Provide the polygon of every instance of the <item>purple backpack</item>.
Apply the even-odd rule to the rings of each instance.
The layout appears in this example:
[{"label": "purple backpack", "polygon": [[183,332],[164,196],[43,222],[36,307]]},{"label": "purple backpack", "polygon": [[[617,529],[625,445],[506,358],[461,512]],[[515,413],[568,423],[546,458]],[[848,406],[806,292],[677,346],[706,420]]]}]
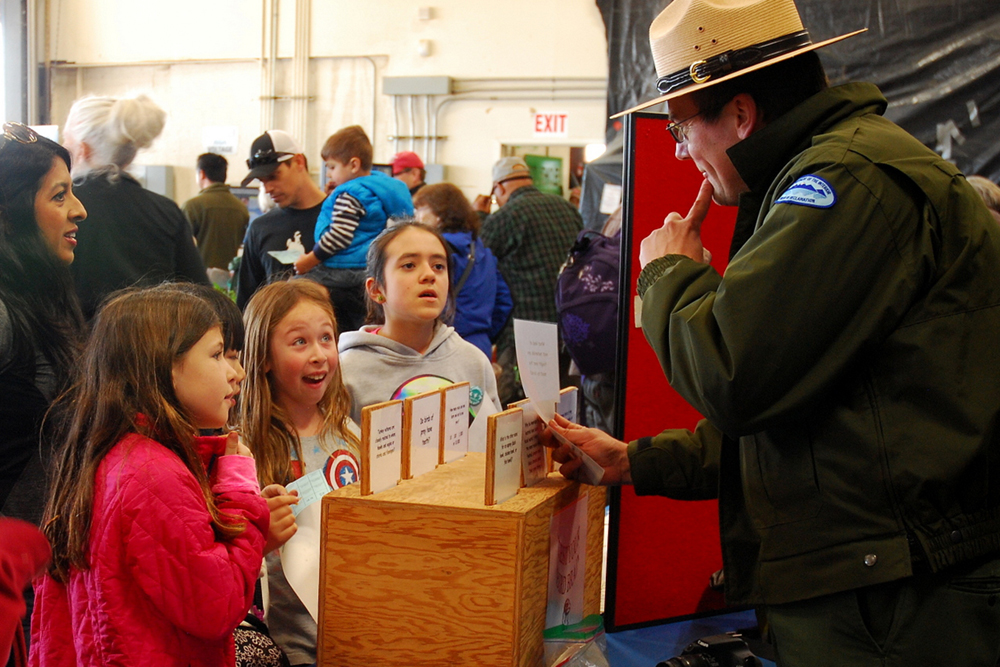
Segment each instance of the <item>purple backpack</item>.
[{"label": "purple backpack", "polygon": [[578,236],[558,276],[555,294],[560,335],[567,350],[584,376],[615,371],[618,319],[620,250],[621,246],[620,233],[609,238],[594,230],[584,230]]}]

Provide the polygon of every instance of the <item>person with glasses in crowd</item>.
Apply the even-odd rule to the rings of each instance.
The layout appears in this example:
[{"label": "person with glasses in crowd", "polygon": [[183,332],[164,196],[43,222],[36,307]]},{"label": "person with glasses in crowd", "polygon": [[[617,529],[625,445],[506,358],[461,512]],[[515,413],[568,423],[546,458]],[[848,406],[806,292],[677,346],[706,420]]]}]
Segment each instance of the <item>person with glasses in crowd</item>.
[{"label": "person with glasses in crowd", "polygon": [[90,213],[91,223],[79,230],[77,259],[72,268],[75,285],[85,317],[91,319],[105,296],[124,287],[154,285],[164,281],[182,281],[209,284],[205,268],[194,244],[192,229],[179,207],[170,199],[146,189],[127,171],[138,151],[151,145],[163,130],[167,114],[144,94],[133,97],[85,97],[73,102],[64,128],[63,141],[73,158],[73,175],[77,194]]},{"label": "person with glasses in crowd", "polygon": [[[638,286],[643,330],[673,388],[705,417],[693,432],[674,428],[624,444],[600,432],[562,422],[553,426],[605,467],[603,484],[633,484],[636,493],[686,500],[717,498],[727,603],[764,608],[780,667],[824,665],[996,665],[1000,654],[1000,360],[1000,229],[959,169],[882,116],[889,103],[875,86],[861,81],[830,87],[815,50],[856,33],[813,43],[792,0],[754,0],[736,3],[688,0],[667,5],[649,29],[661,96],[649,104],[667,102],[677,159],[691,160],[705,178],[688,213],[673,213],[640,244]],[[707,263],[699,230],[712,204],[739,207],[728,266],[722,275]],[[567,476],[576,476],[580,464],[565,445],[553,453]]]},{"label": "person with glasses in crowd", "polygon": [[[270,130],[253,140],[247,164],[250,170],[241,185],[246,188],[253,180],[258,180],[277,207],[253,220],[244,237],[242,257],[237,279],[237,304],[242,310],[259,287],[271,281],[277,276],[293,276],[295,271],[293,263],[299,255],[309,253],[314,246],[315,228],[326,196],[309,174],[307,159],[300,145],[287,133],[281,130]],[[293,257],[283,257],[280,253],[289,250],[300,253]]]},{"label": "person with glasses in crowd", "polygon": [[[48,443],[40,438],[43,417],[53,399],[66,387],[71,367],[81,345],[83,320],[73,287],[69,267],[74,260],[80,223],[87,217],[87,210],[75,195],[70,176],[71,158],[62,146],[17,123],[5,123],[0,141],[0,514],[39,525],[44,507]],[[22,582],[0,582],[0,590],[19,598]],[[0,663],[6,662],[7,625],[0,627]],[[27,636],[27,627],[14,633],[15,652],[25,647],[17,638]],[[31,610],[31,587],[26,590],[28,618]],[[3,609],[21,608],[19,599]]]}]

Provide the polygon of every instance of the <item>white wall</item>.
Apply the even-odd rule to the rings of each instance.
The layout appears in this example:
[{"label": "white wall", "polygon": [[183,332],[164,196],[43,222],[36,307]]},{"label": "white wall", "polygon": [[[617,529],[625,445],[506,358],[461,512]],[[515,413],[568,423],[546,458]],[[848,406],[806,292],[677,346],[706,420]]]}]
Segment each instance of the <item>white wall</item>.
[{"label": "white wall", "polygon": [[[538,144],[531,130],[534,109],[569,112],[569,138],[557,142],[578,145],[603,141],[605,122],[604,79],[607,73],[604,27],[594,0],[424,0],[311,0],[309,81],[303,142],[313,170],[318,171],[320,146],[329,133],[355,122],[375,137],[375,161],[386,162],[397,149],[414,149],[429,161],[428,148],[422,140],[392,142],[390,134],[425,134],[436,118],[438,135],[448,137],[437,145],[437,162],[446,165],[446,177],[471,195],[489,190],[490,166],[500,155],[500,144]],[[238,182],[245,173],[244,161],[253,138],[263,131],[261,89],[266,0],[173,0],[164,4],[134,0],[48,0],[49,58],[56,63],[52,81],[52,119],[62,125],[72,100],[82,94],[121,94],[146,91],[170,113],[164,134],[151,149],[140,154],[136,163],[174,165],[178,202],[195,194],[192,162],[202,150],[201,133],[204,125],[238,126],[239,150],[230,160],[230,183]],[[453,97],[415,98],[412,103],[381,94],[384,76],[452,76],[463,93]],[[292,56],[295,50],[295,0],[278,1],[278,57],[276,95],[293,94]],[[294,102],[276,101],[273,126],[289,129],[295,125]],[[418,56],[419,40],[431,40],[430,56]],[[431,6],[432,19],[424,21],[417,17],[419,6]]]}]

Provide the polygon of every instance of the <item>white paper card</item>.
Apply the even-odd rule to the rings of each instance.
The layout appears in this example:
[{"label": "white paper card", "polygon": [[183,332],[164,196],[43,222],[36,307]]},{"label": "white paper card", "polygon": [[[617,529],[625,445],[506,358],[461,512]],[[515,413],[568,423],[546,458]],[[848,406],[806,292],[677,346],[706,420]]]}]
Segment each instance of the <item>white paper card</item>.
[{"label": "white paper card", "polygon": [[550,421],[554,415],[554,405],[559,399],[559,378],[558,329],[556,324],[515,319],[514,324],[516,354],[522,385],[526,396],[530,399],[541,418],[546,422]]},{"label": "white paper card", "polygon": [[444,413],[442,417],[442,423],[444,442],[444,463],[451,462],[464,456],[469,450],[469,383],[462,383],[453,387],[445,388],[443,392]]},{"label": "white paper card", "polygon": [[389,489],[397,485],[400,477],[402,440],[402,401],[371,412],[370,453],[370,469],[371,491],[375,493]]},{"label": "white paper card", "polygon": [[621,185],[607,183],[603,185],[599,208],[599,212],[603,214],[610,215],[618,208],[621,203],[623,189]]},{"label": "white paper card", "polygon": [[268,251],[268,254],[283,264],[292,264],[306,252],[301,240],[301,232],[296,231],[291,239],[286,240],[286,250],[276,250]]},{"label": "white paper card", "polygon": [[484,393],[483,399],[479,407],[469,431],[469,451],[482,453],[486,453],[487,435],[488,417],[500,411],[497,406],[493,403],[489,395]]},{"label": "white paper card", "polygon": [[321,515],[322,503],[315,502],[301,510],[296,517],[297,531],[281,549],[280,554],[284,576],[314,620],[318,620],[319,587],[320,573]]},{"label": "white paper card", "polygon": [[561,625],[569,625],[581,622],[583,618],[584,591],[586,558],[588,494],[582,494],[577,500],[553,516],[550,526],[549,584],[545,629]]},{"label": "white paper card", "polygon": [[494,498],[497,505],[515,496],[520,486],[521,455],[522,437],[522,415],[519,411],[496,418],[496,440],[494,454]]},{"label": "white paper card", "polygon": [[539,435],[544,426],[531,404],[528,403],[522,406],[523,425],[522,448],[522,472],[526,486],[530,486],[546,478],[547,474],[547,464],[543,446]]},{"label": "white paper card", "polygon": [[410,453],[410,477],[413,478],[430,471],[436,467],[438,460],[440,434],[439,434],[441,399],[440,393],[436,392],[423,396],[416,397],[409,401],[411,406],[410,439],[409,445]]},{"label": "white paper card", "polygon": [[569,421],[579,424],[577,411],[578,401],[578,387],[569,387],[561,391],[556,411],[560,415]]}]

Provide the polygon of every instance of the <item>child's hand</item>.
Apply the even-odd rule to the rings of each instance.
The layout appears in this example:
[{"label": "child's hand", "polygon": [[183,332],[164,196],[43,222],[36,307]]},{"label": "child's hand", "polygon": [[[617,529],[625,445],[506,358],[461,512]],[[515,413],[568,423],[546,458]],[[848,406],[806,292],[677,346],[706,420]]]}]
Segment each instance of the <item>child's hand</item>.
[{"label": "child's hand", "polygon": [[281,484],[270,484],[263,489],[261,495],[266,499],[270,513],[270,521],[266,538],[264,553],[267,554],[285,544],[297,531],[295,518],[290,505],[297,504],[299,500],[297,491],[288,491]]},{"label": "child's hand", "polygon": [[228,433],[225,452],[225,455],[237,455],[246,456],[252,458],[252,454],[248,447],[245,446],[239,438],[239,433],[232,431]]},{"label": "child's hand", "polygon": [[299,257],[294,264],[296,274],[300,275],[306,273],[315,267],[320,263],[313,252],[309,252]]}]

